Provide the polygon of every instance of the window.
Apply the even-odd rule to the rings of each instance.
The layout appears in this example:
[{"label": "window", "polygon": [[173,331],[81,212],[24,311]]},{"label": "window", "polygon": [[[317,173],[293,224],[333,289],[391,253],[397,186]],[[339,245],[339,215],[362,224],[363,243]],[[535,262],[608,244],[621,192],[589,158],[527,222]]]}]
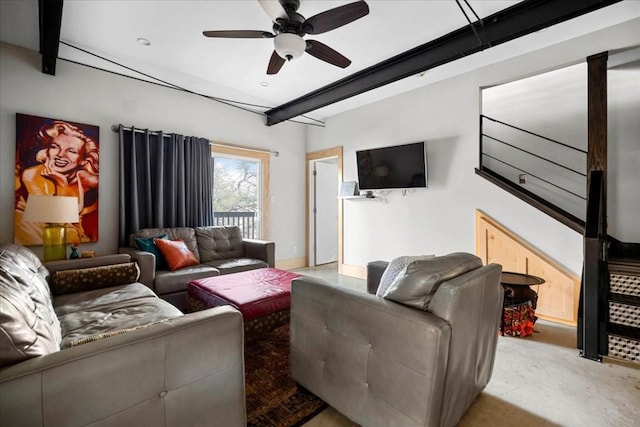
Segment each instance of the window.
[{"label": "window", "polygon": [[214,164],[213,195],[214,225],[235,225],[241,228],[244,238],[257,239],[266,239],[268,235],[267,221],[268,217],[268,194],[269,154],[256,151],[218,145],[213,145],[212,156]]}]

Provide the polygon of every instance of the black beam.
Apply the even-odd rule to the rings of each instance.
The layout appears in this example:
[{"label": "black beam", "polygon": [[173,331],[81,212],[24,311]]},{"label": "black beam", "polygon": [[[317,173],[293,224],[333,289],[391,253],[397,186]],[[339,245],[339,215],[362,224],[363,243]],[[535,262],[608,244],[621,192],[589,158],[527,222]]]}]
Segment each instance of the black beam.
[{"label": "black beam", "polygon": [[582,327],[578,340],[582,342],[581,356],[596,361],[601,361],[601,356],[607,354],[604,345],[606,341],[607,301],[606,279],[605,244],[604,238],[606,234],[603,202],[605,193],[604,180],[604,175],[602,171],[591,171],[590,174],[584,237],[584,255],[583,278],[581,289]]},{"label": "black beam", "polygon": [[56,64],[58,53],[62,16],[63,0],[38,0],[39,12],[40,52],[42,56],[42,72],[46,74],[55,75]]},{"label": "black beam", "polygon": [[622,0],[582,0],[578,1],[556,0],[525,0],[511,7],[484,18],[482,27],[477,22],[475,28],[482,41],[480,44],[473,29],[468,25],[446,35],[393,57],[265,112],[269,126],[382,86],[497,45],[613,4]]}]

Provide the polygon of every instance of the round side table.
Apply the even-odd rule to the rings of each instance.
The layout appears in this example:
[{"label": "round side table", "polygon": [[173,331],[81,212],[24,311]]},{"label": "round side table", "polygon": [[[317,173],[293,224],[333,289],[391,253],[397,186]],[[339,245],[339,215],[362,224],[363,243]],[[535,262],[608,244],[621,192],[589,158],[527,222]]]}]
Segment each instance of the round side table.
[{"label": "round side table", "polygon": [[505,309],[510,306],[530,303],[534,311],[537,304],[537,291],[534,291],[530,286],[538,286],[546,282],[540,277],[521,273],[509,272],[502,272],[501,277],[501,283],[505,291],[503,302],[501,322],[500,323],[500,333],[504,336],[504,325]]}]

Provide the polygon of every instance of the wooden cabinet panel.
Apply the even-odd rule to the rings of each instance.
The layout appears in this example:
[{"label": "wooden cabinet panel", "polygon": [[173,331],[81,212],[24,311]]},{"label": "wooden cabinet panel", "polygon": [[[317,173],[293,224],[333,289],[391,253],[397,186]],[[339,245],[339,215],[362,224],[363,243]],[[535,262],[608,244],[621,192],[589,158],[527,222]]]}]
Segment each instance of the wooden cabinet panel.
[{"label": "wooden cabinet panel", "polygon": [[575,326],[577,322],[577,315],[580,284],[579,279],[565,270],[561,266],[480,211],[476,211],[476,254],[486,263],[497,263],[502,265],[504,271],[509,271],[534,275],[545,279],[545,284],[532,288],[538,291],[538,302],[536,310],[536,315],[541,318]]},{"label": "wooden cabinet panel", "polygon": [[531,254],[527,257],[528,263],[527,274],[544,278],[545,283],[539,286],[538,293],[539,297],[536,312],[538,316],[552,320],[558,320],[575,324],[577,312],[577,304],[576,291],[579,290],[579,283],[576,283],[564,273],[559,271],[553,266],[536,256]]},{"label": "wooden cabinet panel", "polygon": [[522,272],[526,268],[521,252],[520,246],[513,240],[507,237],[499,230],[493,226],[485,222],[483,226],[486,237],[485,245],[486,247],[486,256],[482,259],[486,264],[491,263],[501,264],[504,271]]}]

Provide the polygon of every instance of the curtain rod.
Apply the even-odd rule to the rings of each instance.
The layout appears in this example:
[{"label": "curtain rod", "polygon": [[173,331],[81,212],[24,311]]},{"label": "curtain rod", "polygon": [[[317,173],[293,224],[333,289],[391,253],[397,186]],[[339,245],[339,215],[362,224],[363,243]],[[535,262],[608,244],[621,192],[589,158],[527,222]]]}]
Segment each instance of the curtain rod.
[{"label": "curtain rod", "polygon": [[[134,132],[141,133],[145,133],[145,129],[137,129],[133,127],[128,127],[122,126],[124,130],[132,131]],[[115,124],[111,126],[111,130],[115,133],[119,133],[121,125],[117,125]],[[160,131],[147,131],[152,135],[158,135],[162,132]],[[173,133],[164,133],[163,137],[164,136],[168,136],[172,134]]]},{"label": "curtain rod", "polygon": [[279,152],[274,150],[263,149],[243,146],[230,144],[226,144],[217,142],[213,142],[209,143],[213,146],[216,146],[228,148],[232,148],[249,151],[273,154],[275,157],[279,157]]},{"label": "curtain rod", "polygon": [[[228,144],[217,143],[209,141],[209,146],[217,146],[231,148],[235,148],[249,151],[258,152],[268,153],[272,154],[276,157],[279,157],[279,152],[273,150],[252,148]],[[145,131],[141,129],[136,129],[133,127],[124,127],[123,125],[123,129],[130,131],[141,133],[144,133]],[[111,126],[111,130],[116,133],[119,133],[121,125],[115,125],[115,124]],[[159,135],[160,131],[149,131],[150,134],[155,135]],[[162,135],[168,137],[171,133],[166,133],[168,134]]]}]

